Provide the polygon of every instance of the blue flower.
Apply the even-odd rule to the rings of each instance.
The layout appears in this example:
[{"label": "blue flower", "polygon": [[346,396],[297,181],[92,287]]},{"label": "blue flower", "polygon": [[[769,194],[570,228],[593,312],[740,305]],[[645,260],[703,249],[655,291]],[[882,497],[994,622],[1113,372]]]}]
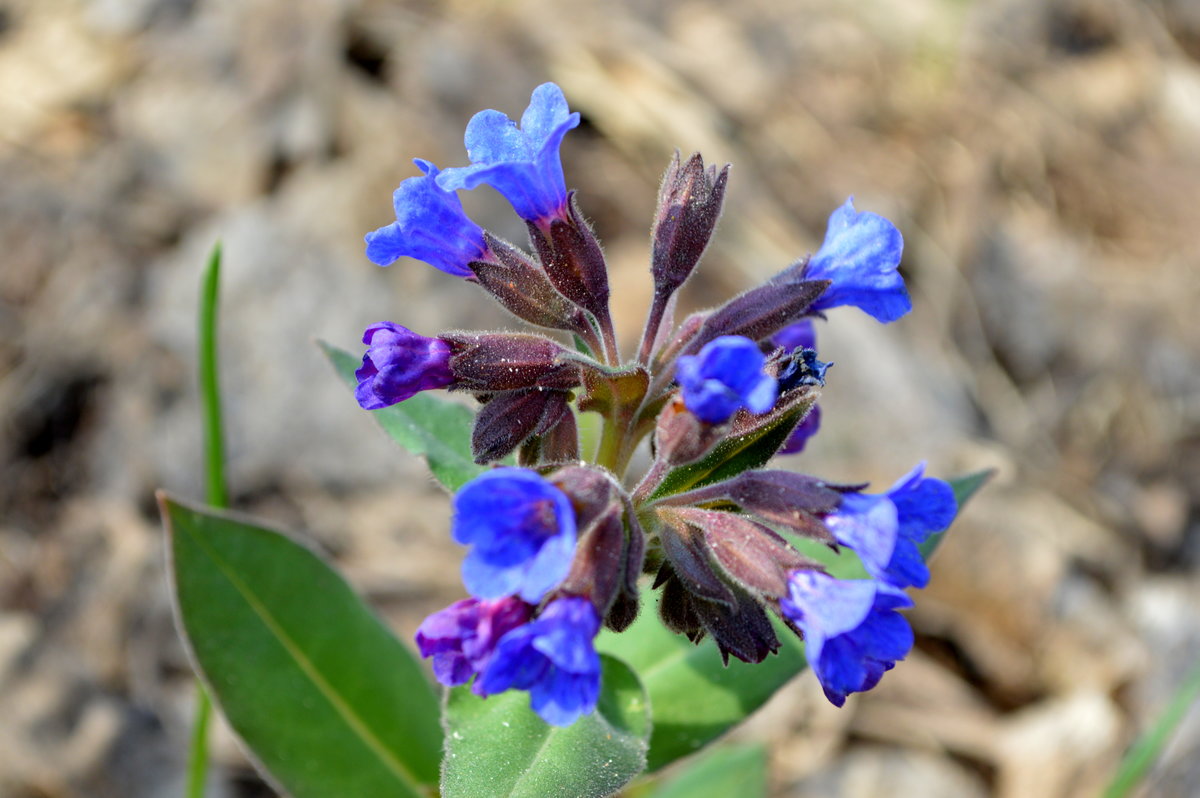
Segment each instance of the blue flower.
[{"label": "blue flower", "polygon": [[425,176],[408,178],[394,191],[393,202],[397,221],[366,235],[366,254],[371,261],[382,266],[388,266],[401,256],[409,256],[423,261],[442,271],[458,277],[473,276],[467,264],[484,256],[486,248],[482,229],[467,217],[456,194],[438,186],[438,168],[430,162],[420,159],[414,160]]},{"label": "blue flower", "polygon": [[[483,601],[473,598],[461,600],[427,617],[416,631],[416,642],[422,657],[432,657],[434,675],[441,684],[451,686],[465,684],[473,676],[482,672],[490,661],[495,648],[501,637],[510,631],[528,622],[532,616],[534,607],[520,600],[511,597],[492,601]],[[479,681],[472,688],[479,693]]]},{"label": "blue flower", "polygon": [[680,386],[685,405],[696,417],[710,424],[724,423],[742,406],[756,414],[766,413],[774,406],[778,390],[777,380],[764,372],[765,357],[754,342],[742,336],[721,336],[706,344],[696,356],[679,356],[675,376]]},{"label": "blue flower", "polygon": [[784,328],[773,335],[771,342],[789,352],[798,349],[815,349],[816,345],[815,329],[812,319],[806,318]]},{"label": "blue flower", "polygon": [[913,606],[911,599],[897,588],[871,580],[842,581],[816,571],[802,570],[793,572],[788,581],[788,597],[780,600],[780,607],[784,615],[801,629],[805,637],[806,658],[830,702],[841,707],[849,693],[869,690],[877,684],[883,674],[908,653],[914,641],[910,625],[896,610]]},{"label": "blue flower", "polygon": [[504,114],[495,110],[481,111],[470,120],[466,129],[465,142],[471,166],[446,169],[438,178],[438,185],[445,190],[472,189],[481,184],[488,184],[504,196],[523,219],[536,222],[556,217],[566,218],[567,193],[559,152],[561,142],[567,131],[579,125],[580,114],[569,112],[566,100],[560,88],[551,82],[535,88],[519,128]]},{"label": "blue flower", "polygon": [[452,532],[455,542],[473,546],[462,565],[462,576],[468,591],[477,598],[494,599],[514,594],[534,604],[567,575],[574,553],[577,532],[574,511],[567,494],[533,471],[521,468],[503,467],[486,472],[463,486],[455,497]]},{"label": "blue flower", "polygon": [[404,327],[390,322],[382,322],[370,326],[364,331],[363,342],[369,346],[360,367],[355,373],[357,379],[356,398],[364,409],[374,410],[401,402],[421,391],[446,387],[454,381],[449,365],[451,350],[444,341],[419,335]]},{"label": "blue flower", "polygon": [[811,259],[804,274],[805,280],[832,280],[825,293],[814,302],[810,309],[816,311],[847,305],[858,307],[879,321],[888,322],[896,320],[911,310],[911,301],[902,278],[897,270],[902,255],[903,239],[897,228],[882,216],[867,212],[855,212],[852,198],[831,214],[822,247]]},{"label": "blue flower", "polygon": [[490,663],[481,676],[481,694],[488,695],[514,688],[529,691],[532,709],[551,725],[568,726],[595,709],[600,689],[600,661],[593,642],[601,624],[598,615],[590,601],[575,596],[552,601],[537,619],[508,633],[499,641]]},{"label": "blue flower", "polygon": [[947,528],[955,516],[957,505],[952,488],[942,480],[924,477],[924,462],[884,493],[876,495],[857,493],[847,493],[836,511],[825,518],[825,523],[838,541],[856,551],[869,574],[898,587],[924,587],[929,581],[929,572],[918,547],[932,533]]}]

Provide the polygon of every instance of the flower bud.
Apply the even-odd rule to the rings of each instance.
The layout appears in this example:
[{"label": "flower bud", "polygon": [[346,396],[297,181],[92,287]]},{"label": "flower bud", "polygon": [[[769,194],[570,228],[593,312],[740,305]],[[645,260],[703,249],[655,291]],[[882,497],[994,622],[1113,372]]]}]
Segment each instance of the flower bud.
[{"label": "flower bud", "polygon": [[827,288],[829,282],[822,280],[792,282],[769,282],[745,292],[727,302],[707,316],[700,330],[689,342],[683,350],[685,354],[693,354],[711,341],[721,336],[738,335],[757,341],[766,339],[785,327],[796,322],[809,310],[813,303]]},{"label": "flower bud", "polygon": [[583,310],[560,293],[551,282],[546,273],[517,248],[485,232],[485,239],[493,255],[493,259],[472,261],[469,265],[479,283],[507,310],[522,320],[541,327],[579,332],[587,330],[587,323]]},{"label": "flower bud", "polygon": [[449,344],[454,354],[449,363],[454,379],[454,389],[480,393],[489,393],[537,387],[546,389],[569,390],[580,383],[579,368],[575,364],[562,362],[560,358],[568,352],[556,342],[538,335],[493,333],[444,333],[441,338]]},{"label": "flower bud", "polygon": [[655,457],[672,466],[686,465],[702,458],[724,437],[721,428],[704,422],[687,409],[682,398],[675,396],[663,409],[657,418],[655,437]]},{"label": "flower bud", "polygon": [[589,224],[581,216],[574,201],[574,192],[570,192],[566,219],[554,218],[545,230],[535,223],[528,223],[530,236],[546,274],[555,287],[566,297],[595,315],[602,323],[609,318],[609,288],[606,263],[599,243]]},{"label": "flower bud", "polygon": [[745,511],[768,523],[831,545],[836,544],[833,535],[818,516],[834,511],[842,503],[842,494],[813,477],[793,472],[777,470],[753,470],[744,472],[721,486],[723,493]]},{"label": "flower bud", "polygon": [[526,390],[506,391],[487,398],[476,419],[472,432],[472,450],[475,461],[480,464],[490,463],[507,456],[532,436],[544,434],[561,422],[565,414],[570,414],[569,394],[562,391],[531,388]]},{"label": "flower bud", "polygon": [[644,543],[641,531],[627,511],[630,506],[624,491],[608,473],[598,468],[580,465],[563,467],[552,473],[548,479],[571,498],[579,530],[579,541],[570,572],[559,587],[561,594],[581,596],[590,600],[601,618],[607,618],[619,596],[625,599],[614,621],[619,624],[630,622],[628,600],[632,596],[636,615],[637,579],[640,573]]},{"label": "flower bud", "polygon": [[653,248],[651,266],[656,293],[665,295],[673,292],[683,284],[696,266],[708,244],[721,213],[729,168],[729,163],[718,173],[715,166],[706,167],[699,153],[694,153],[683,166],[677,150],[662,182],[651,236]]},{"label": "flower bud", "polygon": [[710,559],[718,565],[725,576],[748,590],[757,594],[777,599],[786,595],[788,573],[798,569],[819,568],[819,564],[796,551],[780,536],[768,528],[739,514],[691,507],[684,507],[673,510],[675,517],[703,535],[703,544]]}]

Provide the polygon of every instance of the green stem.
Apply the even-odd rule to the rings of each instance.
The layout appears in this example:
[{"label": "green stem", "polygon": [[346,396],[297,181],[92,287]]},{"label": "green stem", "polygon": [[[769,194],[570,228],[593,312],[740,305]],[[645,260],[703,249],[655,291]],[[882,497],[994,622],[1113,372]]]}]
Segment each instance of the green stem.
[{"label": "green stem", "polygon": [[621,452],[624,435],[622,426],[618,419],[605,417],[602,423],[602,429],[595,462],[599,465],[608,469],[620,480],[623,476],[624,465],[620,462]]},{"label": "green stem", "polygon": [[[219,242],[212,250],[202,282],[199,316],[198,355],[198,376],[202,409],[207,502],[214,508],[225,509],[229,504],[224,472],[224,441],[218,375],[217,334],[217,314],[219,294],[219,281],[222,252]],[[208,758],[208,729],[212,712],[211,698],[201,682],[197,681],[196,693],[197,699],[190,746],[185,798],[202,798],[206,781]]]}]

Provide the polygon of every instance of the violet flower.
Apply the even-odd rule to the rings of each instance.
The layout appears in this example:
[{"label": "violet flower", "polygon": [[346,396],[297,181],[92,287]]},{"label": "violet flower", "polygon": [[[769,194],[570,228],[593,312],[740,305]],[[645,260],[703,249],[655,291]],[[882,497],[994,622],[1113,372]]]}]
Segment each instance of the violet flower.
[{"label": "violet flower", "polygon": [[451,348],[441,339],[422,336],[400,325],[390,322],[381,322],[370,326],[364,332],[363,343],[369,345],[361,366],[354,372],[357,380],[356,397],[361,407],[370,410],[380,409],[403,401],[422,391],[450,386],[454,380],[449,366]]}]

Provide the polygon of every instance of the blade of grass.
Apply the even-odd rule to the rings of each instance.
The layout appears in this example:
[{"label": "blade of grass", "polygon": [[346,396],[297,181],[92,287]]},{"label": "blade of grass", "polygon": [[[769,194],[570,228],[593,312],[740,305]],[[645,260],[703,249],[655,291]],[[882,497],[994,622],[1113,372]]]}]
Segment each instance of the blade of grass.
[{"label": "blade of grass", "polygon": [[1170,740],[1171,736],[1190,708],[1200,697],[1200,665],[1196,665],[1154,723],[1136,742],[1126,755],[1104,794],[1104,798],[1122,798],[1132,794],[1142,781],[1151,767],[1158,759]]},{"label": "blade of grass", "polygon": [[[199,311],[198,352],[198,379],[202,409],[207,503],[214,508],[227,509],[229,504],[224,471],[224,443],[218,372],[217,331],[220,275],[222,249],[219,241],[212,249],[202,281]],[[211,699],[202,684],[196,681],[196,710],[191,737],[185,796],[189,798],[203,798],[208,764],[208,729],[212,712]]]}]

